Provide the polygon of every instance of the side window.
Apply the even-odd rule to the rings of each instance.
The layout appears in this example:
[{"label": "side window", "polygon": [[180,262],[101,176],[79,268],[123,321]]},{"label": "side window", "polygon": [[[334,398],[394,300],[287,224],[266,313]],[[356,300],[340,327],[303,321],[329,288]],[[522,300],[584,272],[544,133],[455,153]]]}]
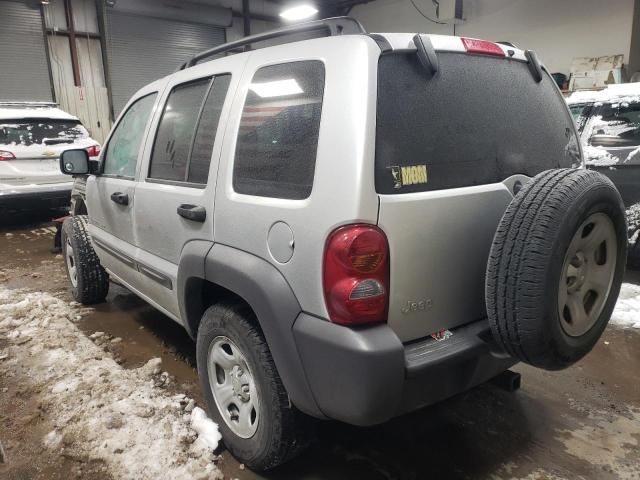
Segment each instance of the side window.
[{"label": "side window", "polygon": [[206,184],[210,165],[213,146],[221,112],[228,89],[231,75],[219,75],[212,79],[208,78],[175,87],[170,94],[159,125],[151,157],[149,178],[202,184]]},{"label": "side window", "polygon": [[174,181],[185,181],[189,150],[191,146],[194,132],[205,94],[210,84],[211,78],[177,86],[171,91],[160,121],[152,151],[150,165],[149,178]]},{"label": "side window", "polygon": [[231,75],[221,75],[215,77],[213,84],[203,108],[192,146],[186,180],[191,183],[206,184],[208,176],[214,142],[222,109],[228,90],[231,78]]},{"label": "side window", "polygon": [[243,111],[238,135],[233,174],[233,187],[236,192],[244,194],[291,199],[303,199],[308,197],[312,190],[324,88],[325,68],[321,61],[300,61],[264,67],[256,72],[250,85]]},{"label": "side window", "polygon": [[141,98],[131,105],[116,127],[108,143],[104,156],[104,163],[103,174],[112,175],[126,177],[134,177],[141,144],[145,131],[156,97],[155,93]]}]

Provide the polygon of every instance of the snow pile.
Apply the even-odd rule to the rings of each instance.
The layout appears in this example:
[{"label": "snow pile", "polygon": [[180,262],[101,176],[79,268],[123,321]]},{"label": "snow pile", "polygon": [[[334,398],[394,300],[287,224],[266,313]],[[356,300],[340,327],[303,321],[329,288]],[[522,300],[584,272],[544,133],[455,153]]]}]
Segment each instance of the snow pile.
[{"label": "snow pile", "polygon": [[157,386],[155,380],[161,373],[161,359],[153,359],[139,369],[125,370],[76,328],[73,322],[79,320],[81,311],[73,305],[45,293],[32,293],[0,287],[0,337],[8,339],[7,357],[2,364],[2,369],[25,370],[27,374],[20,381],[27,382],[34,392],[40,392],[44,409],[55,428],[42,440],[45,446],[66,456],[103,460],[114,478],[143,480],[162,478],[203,479],[222,478],[213,462],[220,437],[216,424],[207,418],[205,413],[182,394],[172,396]]},{"label": "snow pile", "polygon": [[569,105],[585,103],[631,103],[640,101],[640,83],[628,83],[626,84],[615,84],[601,90],[577,91],[571,94],[566,100]]},{"label": "snow pile", "polygon": [[583,153],[585,164],[591,166],[604,167],[617,165],[619,163],[619,159],[613,156],[603,147],[599,146],[583,145]]},{"label": "snow pile", "polygon": [[610,324],[628,328],[636,328],[640,329],[640,286],[632,284],[623,283],[618,300],[610,321]]}]

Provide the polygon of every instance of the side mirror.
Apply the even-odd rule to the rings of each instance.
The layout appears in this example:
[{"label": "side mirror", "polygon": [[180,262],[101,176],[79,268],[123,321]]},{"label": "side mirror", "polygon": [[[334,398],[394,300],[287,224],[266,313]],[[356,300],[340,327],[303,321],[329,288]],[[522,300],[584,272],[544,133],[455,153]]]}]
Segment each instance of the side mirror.
[{"label": "side mirror", "polygon": [[72,175],[76,175],[89,174],[89,156],[87,151],[83,149],[73,149],[69,150],[63,151],[60,157],[60,169],[63,174]]}]

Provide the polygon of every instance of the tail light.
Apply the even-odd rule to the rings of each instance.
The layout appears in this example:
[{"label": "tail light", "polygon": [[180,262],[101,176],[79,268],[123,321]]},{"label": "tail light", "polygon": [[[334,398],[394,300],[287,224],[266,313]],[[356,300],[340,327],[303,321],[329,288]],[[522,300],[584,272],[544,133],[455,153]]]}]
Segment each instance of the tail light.
[{"label": "tail light", "polygon": [[469,53],[489,55],[494,56],[505,57],[505,54],[501,47],[497,44],[489,41],[482,40],[462,37],[461,39],[466,51]]},{"label": "tail light", "polygon": [[12,152],[3,150],[0,150],[0,161],[8,160],[12,160],[16,158],[14,154]]},{"label": "tail light", "polygon": [[338,228],[329,237],[324,248],[323,285],[326,304],[331,321],[339,324],[352,325],[386,321],[389,291],[389,249],[386,237],[380,229],[372,225],[356,224]]},{"label": "tail light", "polygon": [[94,145],[87,148],[86,147],[87,154],[88,152],[89,157],[95,157],[99,155],[101,150],[99,145]]}]

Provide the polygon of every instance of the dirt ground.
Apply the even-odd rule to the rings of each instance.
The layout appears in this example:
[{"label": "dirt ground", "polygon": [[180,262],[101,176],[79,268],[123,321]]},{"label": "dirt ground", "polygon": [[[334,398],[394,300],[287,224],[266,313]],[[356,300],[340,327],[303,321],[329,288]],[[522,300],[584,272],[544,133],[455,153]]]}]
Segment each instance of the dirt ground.
[{"label": "dirt ground", "polygon": [[[376,427],[358,428],[326,421],[320,425],[319,439],[309,451],[291,463],[260,476],[246,470],[223,450],[216,464],[226,479],[386,479],[415,480],[427,478],[534,479],[640,479],[640,329],[609,327],[593,352],[575,366],[562,372],[546,372],[520,365],[514,369],[522,374],[522,388],[512,394],[490,383],[441,403]],[[0,479],[62,479],[72,478],[101,479],[116,478],[104,462],[90,456],[61,455],[44,446],[43,439],[53,427],[45,393],[27,387],[28,370],[7,367],[1,356],[9,341],[0,334],[0,440],[6,453],[6,463],[0,463]],[[171,393],[184,393],[202,406],[195,366],[195,346],[182,328],[122,288],[112,284],[108,299],[75,324],[87,337],[98,331],[123,340],[105,345],[105,353],[126,369],[137,369],[156,356],[162,358],[163,368],[174,378]],[[42,217],[16,221],[12,226],[0,227],[0,287],[47,292],[62,300],[71,301],[61,256],[50,253],[54,233]],[[640,274],[629,272],[626,281],[640,284]]]}]

